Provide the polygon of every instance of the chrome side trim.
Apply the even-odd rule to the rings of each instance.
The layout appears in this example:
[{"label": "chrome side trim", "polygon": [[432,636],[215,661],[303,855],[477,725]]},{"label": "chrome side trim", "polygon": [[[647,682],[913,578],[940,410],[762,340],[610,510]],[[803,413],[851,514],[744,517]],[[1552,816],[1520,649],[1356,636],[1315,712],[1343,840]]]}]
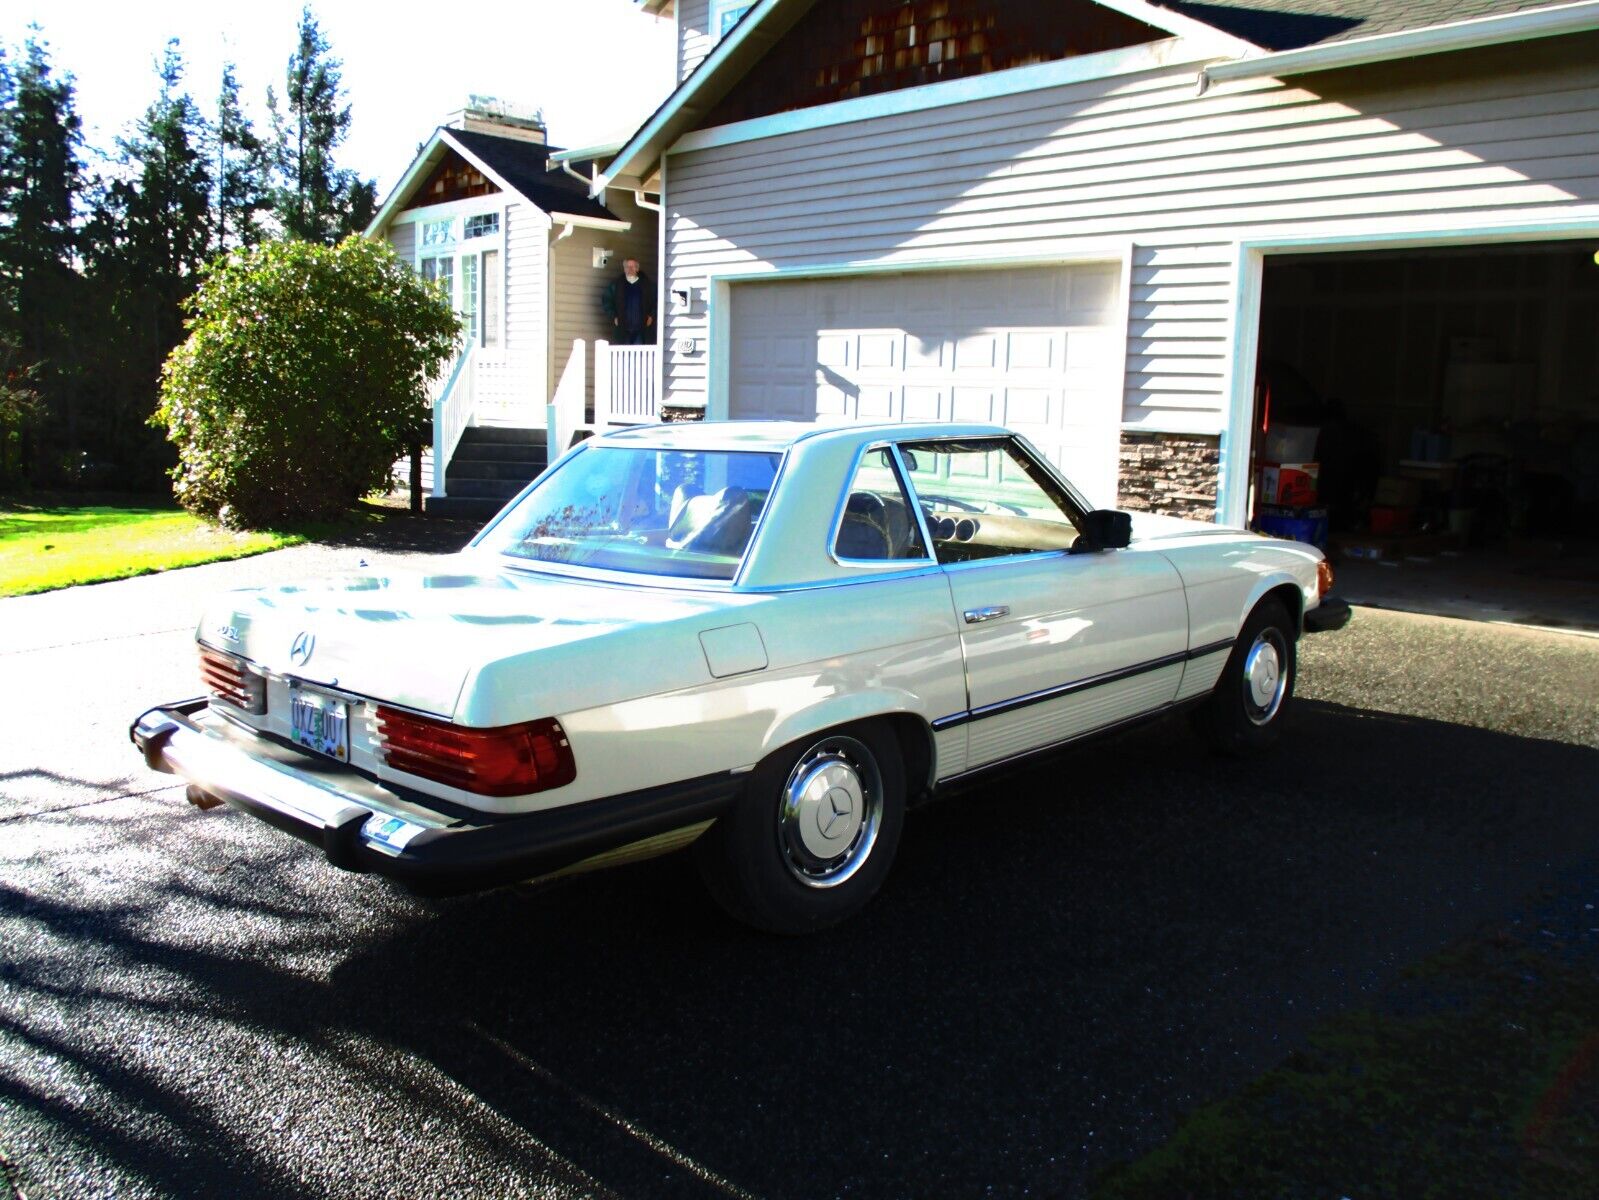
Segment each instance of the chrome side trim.
[{"label": "chrome side trim", "polygon": [[1073,735],[1068,738],[984,764],[938,781],[934,789],[942,789],[963,783],[976,777],[1056,752],[1077,743],[1132,728],[1194,706],[1198,699],[1166,703],[1154,709]]},{"label": "chrome side trim", "polygon": [[933,730],[939,732],[973,721],[1002,714],[1187,662],[1225,649],[1230,650],[1234,644],[1234,638],[1182,652],[1176,653],[1082,679],[1040,690],[935,719],[931,723]]}]

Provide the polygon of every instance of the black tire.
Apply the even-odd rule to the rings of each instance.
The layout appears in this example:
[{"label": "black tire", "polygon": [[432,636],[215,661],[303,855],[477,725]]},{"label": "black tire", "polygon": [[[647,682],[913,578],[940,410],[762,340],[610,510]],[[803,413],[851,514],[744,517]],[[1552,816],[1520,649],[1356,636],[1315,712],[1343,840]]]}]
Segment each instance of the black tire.
[{"label": "black tire", "polygon": [[[1286,607],[1278,599],[1265,599],[1248,616],[1211,695],[1193,712],[1194,727],[1218,753],[1238,755],[1266,748],[1276,740],[1292,701],[1297,672],[1297,634]],[[1261,699],[1268,670],[1275,670],[1269,701]],[[1255,658],[1257,647],[1262,648],[1259,660]]]},{"label": "black tire", "polygon": [[709,891],[731,916],[762,931],[791,935],[810,933],[837,924],[859,911],[877,892],[892,865],[904,820],[906,774],[897,737],[886,722],[867,722],[813,735],[769,756],[751,774],[741,798],[695,845],[695,859]]}]

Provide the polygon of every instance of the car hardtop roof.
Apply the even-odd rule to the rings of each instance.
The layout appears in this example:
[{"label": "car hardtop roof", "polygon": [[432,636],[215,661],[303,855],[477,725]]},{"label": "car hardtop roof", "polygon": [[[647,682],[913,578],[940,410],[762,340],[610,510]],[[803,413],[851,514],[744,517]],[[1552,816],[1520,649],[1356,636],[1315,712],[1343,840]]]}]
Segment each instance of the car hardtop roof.
[{"label": "car hardtop roof", "polygon": [[793,421],[696,421],[635,426],[595,439],[591,444],[645,449],[720,450],[778,453],[801,441],[821,441],[860,444],[883,440],[908,441],[942,438],[1009,436],[1010,431],[997,425],[938,423],[907,424],[887,422],[864,424],[823,425]]}]

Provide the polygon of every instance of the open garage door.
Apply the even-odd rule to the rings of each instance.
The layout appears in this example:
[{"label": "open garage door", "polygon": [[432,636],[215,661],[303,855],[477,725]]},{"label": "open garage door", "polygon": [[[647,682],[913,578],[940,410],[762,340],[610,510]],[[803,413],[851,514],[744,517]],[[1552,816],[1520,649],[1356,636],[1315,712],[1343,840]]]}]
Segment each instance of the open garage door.
[{"label": "open garage door", "polygon": [[[1460,616],[1599,629],[1599,301],[1598,240],[1268,256],[1262,296],[1257,416],[1271,426],[1255,443],[1255,521],[1272,532],[1318,527],[1301,516],[1324,509],[1330,521],[1330,552],[1340,571],[1340,592],[1353,601]],[[1315,464],[1313,473],[1288,470],[1269,477],[1262,464],[1284,456]]]},{"label": "open garage door", "polygon": [[731,288],[729,417],[836,422],[992,422],[1006,425],[1027,437],[1097,504],[1114,504],[1124,381],[1117,263],[1017,269],[928,272],[736,284]]}]

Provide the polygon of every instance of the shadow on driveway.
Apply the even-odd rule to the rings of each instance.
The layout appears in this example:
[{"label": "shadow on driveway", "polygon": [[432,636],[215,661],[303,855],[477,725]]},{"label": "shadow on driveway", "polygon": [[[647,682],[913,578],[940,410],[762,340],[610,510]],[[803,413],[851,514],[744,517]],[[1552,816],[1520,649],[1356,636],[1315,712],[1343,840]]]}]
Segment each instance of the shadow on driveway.
[{"label": "shadow on driveway", "polygon": [[715,916],[680,859],[639,870],[625,883],[592,879],[536,901],[505,893],[417,928],[342,967],[335,982],[409,1013],[451,1013],[486,1035],[477,1043],[425,1021],[411,1035],[445,1071],[620,1191],[661,1193],[665,1154],[616,1127],[620,1115],[687,1162],[759,1195],[979,1193],[986,1187],[1078,1190],[1094,1167],[1160,1140],[1181,1112],[1281,1058],[1314,1015],[1347,1005],[1408,961],[1496,914],[1596,843],[1599,816],[1582,782],[1599,770],[1599,752],[1306,702],[1285,745],[1267,758],[1239,763],[1200,758],[1187,731],[1168,723],[930,808],[912,819],[886,891],[862,918],[820,938],[783,942],[741,933]]},{"label": "shadow on driveway", "polygon": [[[1317,1016],[1358,1003],[1405,965],[1573,870],[1590,868],[1599,817],[1591,798],[1599,751],[1304,701],[1280,747],[1242,763],[1208,758],[1181,724],[1162,723],[924,809],[912,817],[886,889],[859,919],[818,938],[785,941],[743,932],[704,898],[685,856],[563,883],[427,905],[397,901],[376,881],[342,878],[330,894],[308,849],[286,846],[245,897],[191,882],[183,900],[237,929],[272,925],[281,951],[312,894],[378,910],[377,921],[348,910],[351,939],[323,974],[292,973],[271,957],[273,938],[246,949],[214,932],[156,927],[135,909],[0,890],[0,912],[75,952],[112,959],[97,988],[61,980],[53,956],[22,955],[5,968],[7,988],[24,1003],[83,997],[107,1028],[158,1030],[170,1014],[201,1008],[273,1053],[237,1065],[242,1077],[292,1110],[319,1094],[323,1082],[296,1074],[287,1046],[308,1045],[368,1077],[419,1123],[448,1113],[460,1155],[533,1165],[567,1193],[610,1190],[625,1195],[833,1195],[1078,1193],[1097,1169],[1162,1141],[1182,1113],[1280,1060]],[[131,1051],[107,1062],[92,1033],[17,1018],[5,1032],[78,1064],[121,1109],[147,1115],[137,1135],[121,1120],[64,1110],[32,1078],[3,1078],[3,1089],[38,1121],[81,1139],[160,1191],[291,1195],[302,1185],[278,1164],[277,1132],[208,1126],[205,1108],[167,1090]],[[421,1056],[484,1103],[486,1110],[422,1088],[365,1045]],[[119,969],[137,965],[175,981],[167,995],[118,983]],[[408,1195],[442,1190],[437,1181],[392,1179]]]}]

